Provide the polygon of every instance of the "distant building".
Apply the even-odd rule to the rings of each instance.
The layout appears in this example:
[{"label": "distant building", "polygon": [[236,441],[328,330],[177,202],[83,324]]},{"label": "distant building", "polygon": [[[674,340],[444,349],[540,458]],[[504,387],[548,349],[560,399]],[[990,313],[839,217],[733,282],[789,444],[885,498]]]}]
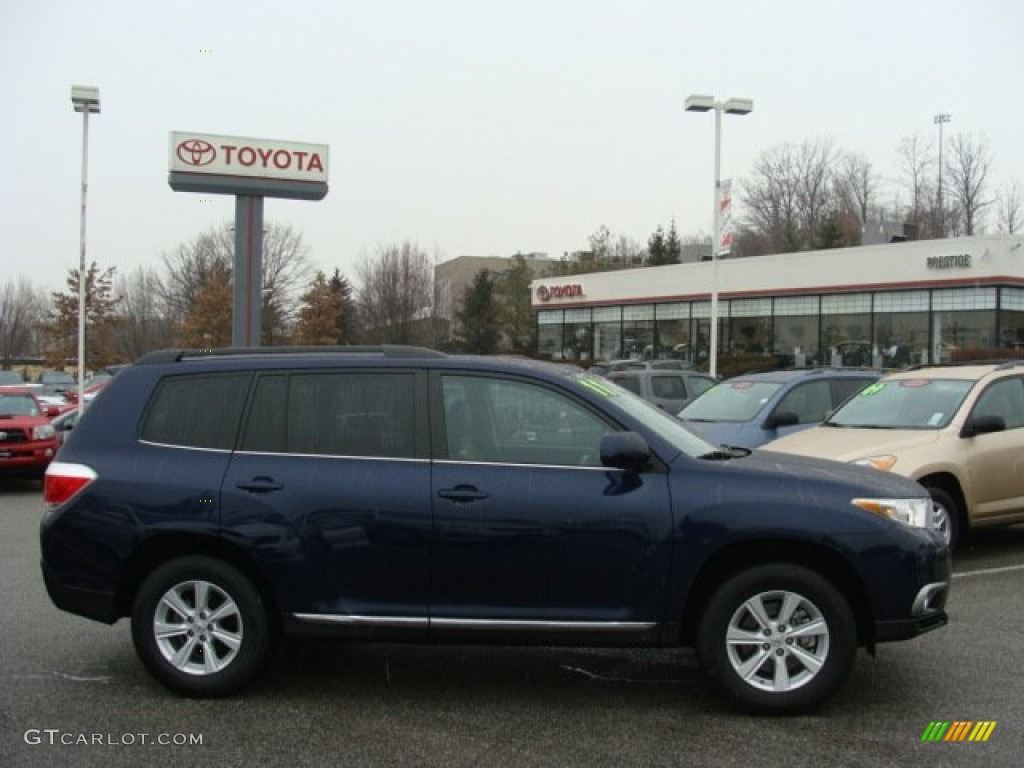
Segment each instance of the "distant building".
[{"label": "distant building", "polygon": [[537,323],[538,353],[551,358],[576,362],[624,358],[678,358],[698,364],[707,361],[711,322],[711,288],[716,278],[719,297],[717,312],[719,354],[753,355],[771,358],[780,365],[846,365],[901,366],[1020,355],[1024,350],[1024,236],[982,236],[918,241],[721,260],[714,262],[685,263],[636,269],[533,279],[531,295]]},{"label": "distant building", "polygon": [[866,224],[862,228],[862,238],[861,245],[868,246],[919,240],[919,225],[891,220],[877,220]]},{"label": "distant building", "polygon": [[[442,336],[450,341],[456,312],[459,307],[464,290],[468,287],[479,272],[486,270],[495,275],[503,274],[515,266],[515,257],[481,256],[461,256],[436,265],[434,269],[435,314],[440,322]],[[523,258],[534,278],[542,276],[555,262],[548,258],[547,253],[518,253]]]}]

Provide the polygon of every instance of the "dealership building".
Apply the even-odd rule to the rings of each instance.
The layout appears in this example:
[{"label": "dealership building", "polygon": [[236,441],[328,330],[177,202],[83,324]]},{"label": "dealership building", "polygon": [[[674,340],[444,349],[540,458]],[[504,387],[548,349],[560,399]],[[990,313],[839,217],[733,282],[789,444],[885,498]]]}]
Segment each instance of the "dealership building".
[{"label": "dealership building", "polygon": [[848,365],[901,366],[952,361],[964,357],[1020,356],[1024,349],[1024,236],[984,236],[909,242],[671,265],[534,280],[531,285],[532,305],[536,315],[539,354],[554,359],[583,362],[619,358],[678,358],[697,363],[707,361],[713,286],[717,280],[719,355],[741,354],[776,358],[781,365]]}]

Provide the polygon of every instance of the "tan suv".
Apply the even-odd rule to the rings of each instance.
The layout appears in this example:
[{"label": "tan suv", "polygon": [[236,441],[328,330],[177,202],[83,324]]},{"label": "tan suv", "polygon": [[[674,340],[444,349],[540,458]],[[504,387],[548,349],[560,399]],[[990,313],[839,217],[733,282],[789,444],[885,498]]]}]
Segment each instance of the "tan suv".
[{"label": "tan suv", "polygon": [[865,387],[819,426],[766,444],[764,450],[829,458],[894,472],[918,481],[928,489],[934,501],[935,524],[952,548],[964,540],[971,528],[1024,522],[1024,360],[999,364],[936,367],[893,374]]}]

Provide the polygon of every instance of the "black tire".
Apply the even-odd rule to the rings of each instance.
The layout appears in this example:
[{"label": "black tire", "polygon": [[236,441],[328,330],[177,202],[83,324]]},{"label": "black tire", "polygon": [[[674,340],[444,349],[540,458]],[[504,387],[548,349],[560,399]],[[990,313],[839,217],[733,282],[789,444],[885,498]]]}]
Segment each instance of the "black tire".
[{"label": "black tire", "polygon": [[[131,616],[133,641],[138,655],[146,669],[161,683],[175,692],[194,697],[213,697],[231,694],[251,680],[264,666],[273,645],[274,628],[261,595],[240,571],[223,561],[203,556],[189,556],[170,561],[157,568],[145,578],[135,598]],[[157,633],[158,622],[171,632]]]},{"label": "black tire", "polygon": [[[766,714],[791,714],[813,707],[837,690],[853,665],[857,646],[857,628],[849,602],[828,580],[803,567],[778,563],[754,567],[730,578],[711,596],[699,625],[697,641],[699,658],[726,697],[743,709]],[[752,604],[764,610],[760,620],[750,610]],[[740,642],[743,633],[749,633],[750,642]],[[782,689],[775,690],[776,675]]]},{"label": "black tire", "polygon": [[933,485],[926,485],[925,487],[932,499],[934,505],[933,518],[936,527],[945,539],[951,551],[957,548],[966,539],[966,531],[963,513],[953,496],[941,487]]}]

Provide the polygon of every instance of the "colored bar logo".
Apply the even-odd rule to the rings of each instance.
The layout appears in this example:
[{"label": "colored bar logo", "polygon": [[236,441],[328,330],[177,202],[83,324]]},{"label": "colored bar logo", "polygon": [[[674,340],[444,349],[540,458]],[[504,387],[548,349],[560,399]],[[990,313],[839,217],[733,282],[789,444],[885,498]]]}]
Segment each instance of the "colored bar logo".
[{"label": "colored bar logo", "polygon": [[965,741],[980,742],[988,741],[998,721],[932,721],[921,736],[921,742],[961,742]]}]

